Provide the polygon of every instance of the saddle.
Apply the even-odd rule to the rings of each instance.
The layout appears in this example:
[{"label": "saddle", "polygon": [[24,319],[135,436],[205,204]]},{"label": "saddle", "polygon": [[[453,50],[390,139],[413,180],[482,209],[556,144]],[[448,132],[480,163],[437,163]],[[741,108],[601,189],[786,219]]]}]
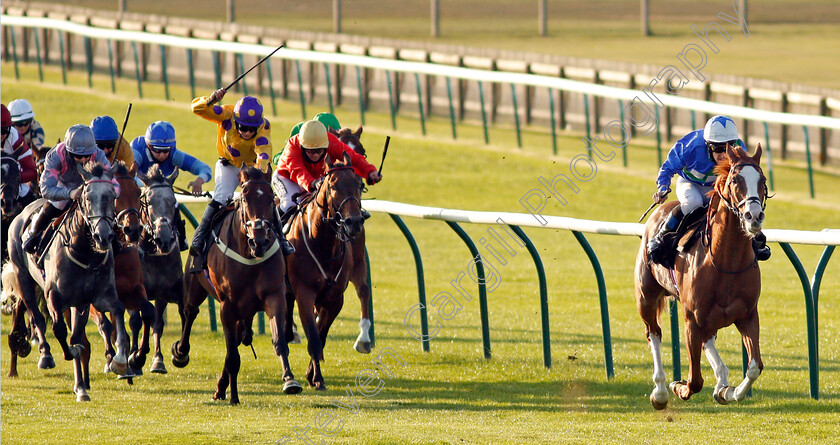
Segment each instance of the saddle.
[{"label": "saddle", "polygon": [[[44,258],[46,250],[58,232],[58,230],[64,220],[76,204],[74,203],[47,225],[41,237],[40,242],[37,247],[36,251],[32,256],[36,261],[38,268],[43,270]],[[29,219],[24,229],[24,232],[32,223],[33,217],[38,213],[34,213]]]},{"label": "saddle", "polygon": [[690,249],[693,245],[701,236],[706,225],[707,215],[707,206],[701,206],[694,210],[683,218],[674,232],[666,233],[662,238],[662,244],[660,249],[654,252],[649,252],[649,258],[651,262],[658,264],[670,269],[674,267],[676,257],[679,252],[684,252]]}]

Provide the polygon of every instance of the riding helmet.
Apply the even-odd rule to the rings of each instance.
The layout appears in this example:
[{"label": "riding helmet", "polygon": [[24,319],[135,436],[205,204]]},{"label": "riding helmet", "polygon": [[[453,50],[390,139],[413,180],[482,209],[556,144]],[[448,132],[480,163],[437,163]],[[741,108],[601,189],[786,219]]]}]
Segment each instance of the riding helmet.
[{"label": "riding helmet", "polygon": [[93,155],[97,149],[93,133],[89,126],[81,124],[77,124],[70,127],[66,132],[64,138],[65,147],[68,152],[80,156],[86,156]]},{"label": "riding helmet", "polygon": [[31,105],[26,99],[17,99],[9,103],[8,109],[11,114],[11,118],[13,122],[16,122],[34,118],[35,114]]},{"label": "riding helmet", "polygon": [[316,150],[326,148],[329,146],[329,140],[326,128],[321,122],[313,120],[304,123],[300,130],[299,137],[300,146],[304,149],[311,150]]},{"label": "riding helmet", "polygon": [[147,129],[145,135],[145,142],[150,146],[159,149],[169,148],[170,149],[175,148],[176,144],[176,139],[174,127],[168,121],[155,121]]},{"label": "riding helmet", "polygon": [[318,121],[322,123],[328,130],[332,130],[337,131],[341,130],[341,126],[336,116],[331,113],[322,112],[317,114],[313,119]]},{"label": "riding helmet", "polygon": [[721,143],[737,140],[739,138],[736,126],[733,120],[727,116],[717,115],[709,119],[704,128],[703,136],[706,142]]},{"label": "riding helmet", "polygon": [[90,124],[90,127],[93,132],[96,141],[116,141],[121,136],[114,120],[109,116],[98,116],[93,119]]},{"label": "riding helmet", "polygon": [[237,101],[234,107],[234,118],[237,123],[244,126],[255,127],[261,126],[263,123],[263,107],[260,101],[256,98],[252,96],[246,96]]}]

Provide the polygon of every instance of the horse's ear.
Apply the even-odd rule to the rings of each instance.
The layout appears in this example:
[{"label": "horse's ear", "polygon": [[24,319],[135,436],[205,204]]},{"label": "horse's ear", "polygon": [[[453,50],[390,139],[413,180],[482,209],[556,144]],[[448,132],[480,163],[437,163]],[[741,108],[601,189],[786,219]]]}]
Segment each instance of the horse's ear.
[{"label": "horse's ear", "polygon": [[330,157],[328,153],[325,157],[325,161],[328,168],[328,169],[332,169],[334,166]]},{"label": "horse's ear", "polygon": [[731,145],[727,143],[726,146],[726,153],[732,164],[734,164],[736,160],[740,157],[740,153]]},{"label": "horse's ear", "polygon": [[80,164],[78,163],[75,164],[77,172],[81,175],[84,180],[87,181],[91,179],[92,178],[92,174]]},{"label": "horse's ear", "polygon": [[328,128],[328,132],[332,134],[337,137],[339,137],[339,135],[338,130],[332,129],[333,128]]},{"label": "horse's ear", "polygon": [[755,163],[760,164],[760,159],[763,152],[763,150],[760,143],[756,143],[756,148],[754,154],[752,158]]},{"label": "horse's ear", "polygon": [[144,185],[148,186],[150,180],[148,176],[147,176],[142,172],[137,171],[136,176]]},{"label": "horse's ear", "polygon": [[354,133],[354,134],[356,137],[360,137],[362,133],[363,129],[364,128],[360,125]]},{"label": "horse's ear", "polygon": [[136,162],[133,162],[131,166],[128,170],[128,175],[131,176],[136,176],[137,174],[138,166]]},{"label": "horse's ear", "polygon": [[123,162],[118,160],[112,164],[111,165],[107,171],[112,177],[116,175],[116,173],[120,167],[121,164],[124,168],[124,164]]},{"label": "horse's ear", "polygon": [[164,179],[171,185],[173,185],[179,174],[180,170],[177,166],[172,173]]},{"label": "horse's ear", "polygon": [[352,166],[352,162],[351,158],[347,152],[344,152],[343,155],[343,159],[344,163],[348,166]]}]

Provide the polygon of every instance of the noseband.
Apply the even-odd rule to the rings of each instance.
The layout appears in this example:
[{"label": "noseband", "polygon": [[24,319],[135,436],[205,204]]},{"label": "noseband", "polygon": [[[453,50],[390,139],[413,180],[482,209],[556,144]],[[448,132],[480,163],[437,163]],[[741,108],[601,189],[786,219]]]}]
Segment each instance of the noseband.
[{"label": "noseband", "polygon": [[[256,230],[274,231],[274,226],[269,220],[262,218],[252,219],[247,219],[247,215],[245,213],[245,204],[244,193],[239,196],[240,202],[239,208],[240,214],[240,219],[242,223],[243,230],[248,234],[248,229]],[[265,184],[271,191],[271,186],[269,182],[262,180],[250,180],[240,184],[243,189],[250,184]]]},{"label": "noseband", "polygon": [[[763,211],[766,207],[766,202],[768,195],[767,191],[766,178],[760,185],[764,187],[765,193],[763,201],[759,196],[748,196],[740,201],[736,204],[732,203],[729,199],[723,196],[719,190],[717,194],[731,212],[739,218],[739,221],[743,222],[744,216],[740,209],[742,207],[752,202],[758,203],[761,207]],[[731,187],[732,182],[731,179],[739,174],[743,167],[748,166],[753,166],[760,172],[760,165],[753,163],[744,163],[739,165],[738,163],[737,170],[731,169],[724,188],[730,196],[732,196]]]},{"label": "noseband", "polygon": [[[86,210],[82,204],[78,205],[82,212],[82,217],[88,226],[91,234],[95,233],[95,226],[100,221],[105,220],[108,224],[109,228],[113,230],[115,223],[115,218],[107,215],[88,215]],[[113,184],[111,180],[97,179],[85,182],[84,187],[94,183],[104,183]]]},{"label": "noseband", "polygon": [[[355,196],[348,196],[337,205],[332,205],[330,210],[325,206],[326,203],[322,204],[316,201],[316,203],[322,211],[321,219],[336,231],[336,235],[341,242],[348,242],[352,239],[349,228],[348,220],[342,216],[340,210],[349,202],[356,201],[361,208],[360,199]],[[344,165],[330,168],[326,175],[328,176],[337,171],[344,170],[354,170],[352,166]],[[329,193],[329,182],[325,180],[324,185],[327,189],[326,193]],[[328,209],[334,214],[330,218]]]}]

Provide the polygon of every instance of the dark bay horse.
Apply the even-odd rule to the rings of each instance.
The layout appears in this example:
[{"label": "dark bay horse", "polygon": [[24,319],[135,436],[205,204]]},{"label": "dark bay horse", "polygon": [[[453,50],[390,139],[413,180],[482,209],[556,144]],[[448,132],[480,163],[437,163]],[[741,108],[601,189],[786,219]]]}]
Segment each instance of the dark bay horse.
[{"label": "dark bay horse", "polygon": [[[77,401],[90,401],[80,361],[85,350],[83,333],[91,304],[100,312],[110,312],[114,319],[117,349],[111,362],[111,370],[121,375],[127,371],[128,339],[124,324],[124,306],[118,300],[114,280],[114,261],[110,246],[114,236],[113,230],[116,189],[112,181],[113,171],[93,162],[84,166],[76,165],[77,170],[84,180],[82,193],[65,215],[56,234],[49,243],[44,254],[44,273],[37,267],[36,259],[23,251],[21,237],[32,214],[42,207],[45,201],[40,199],[29,205],[12,222],[8,244],[10,259],[3,271],[3,285],[24,301],[29,315],[35,325],[42,355],[38,366],[45,369],[53,361],[49,345],[45,340],[46,321],[38,309],[36,286],[43,288],[49,312],[53,322],[53,333],[61,345],[65,360],[74,360],[75,390]],[[72,316],[72,332],[69,345],[67,341],[67,327],[63,315],[70,309]],[[20,328],[14,325],[11,330],[15,331]]]},{"label": "dark bay horse", "polygon": [[[743,400],[764,367],[759,348],[759,318],[757,306],[761,288],[760,271],[750,240],[761,231],[767,194],[766,180],[759,163],[762,152],[760,144],[751,157],[739,150],[727,149],[729,160],[719,164],[716,169],[717,179],[710,195],[706,231],[701,240],[685,251],[678,254],[672,271],[648,261],[646,249],[648,240],[657,233],[677,202],[670,202],[659,207],[648,220],[636,262],[635,273],[635,291],[638,310],[645,324],[647,337],[654,361],[653,381],[656,385],[649,399],[656,410],[665,408],[669,398],[660,352],[662,335],[659,319],[668,294],[680,301],[685,324],[685,339],[689,360],[689,381],[672,382],[668,387],[681,399],[686,400],[703,388],[699,357],[703,349],[717,379],[713,396],[721,404]],[[728,370],[715,347],[716,331],[734,323],[741,334],[749,362],[744,380],[736,387],[730,386]]]},{"label": "dark bay horse", "polygon": [[[139,247],[142,252],[142,266],[145,287],[148,298],[155,301],[155,315],[153,329],[155,348],[151,369],[153,373],[167,373],[160,345],[164,323],[164,316],[168,303],[177,304],[182,329],[184,325],[184,276],[182,262],[178,244],[175,212],[179,211],[173,185],[179,173],[178,168],[168,176],[163,175],[156,163],[145,174],[139,173],[137,177],[146,185],[141,194],[139,212],[143,229],[140,238]],[[132,327],[140,324],[134,315],[131,323]]]},{"label": "dark bay horse", "polygon": [[[137,172],[136,163],[129,169],[120,161],[116,161],[115,177],[120,187],[120,195],[115,202],[117,244],[114,252],[115,276],[115,283],[119,299],[129,312],[129,324],[131,332],[130,354],[128,359],[129,371],[121,378],[128,378],[131,384],[131,377],[141,375],[146,356],[150,350],[149,343],[150,329],[155,319],[155,306],[148,300],[145,286],[140,251],[138,245],[143,228],[139,218],[141,203],[141,190],[134,178]],[[100,327],[100,332],[104,337],[109,331],[108,322],[93,308],[91,312]],[[139,335],[142,328],[142,337]]]},{"label": "dark bay horse", "polygon": [[[359,325],[360,333],[354,344],[354,349],[358,352],[367,354],[371,352],[371,340],[369,334],[371,325],[369,304],[371,291],[367,279],[368,272],[365,257],[365,233],[363,225],[361,231],[354,236],[351,242],[351,250],[353,258],[350,279],[354,286],[360,303],[361,312]],[[366,151],[360,140],[363,129],[360,125],[355,132],[347,127],[335,133],[340,140],[359,154],[366,157]]]},{"label": "dark bay horse", "polygon": [[0,160],[0,169],[2,169],[2,183],[0,183],[0,210],[2,213],[2,238],[4,242],[2,244],[2,260],[6,261],[8,257],[7,243],[5,242],[8,238],[9,228],[14,217],[18,215],[24,206],[21,203],[19,194],[21,185],[20,170],[20,165],[15,157],[8,155],[4,152]]},{"label": "dark bay horse", "polygon": [[[333,164],[327,159],[328,171],[324,180],[316,192],[305,199],[301,213],[295,216],[288,237],[297,251],[287,258],[289,289],[297,302],[300,321],[306,335],[311,360],[306,376],[309,384],[319,390],[326,389],[320,367],[324,346],[330,327],[343,306],[344,294],[356,263],[364,261],[364,251],[361,257],[354,256],[351,240],[362,231],[363,221],[360,198],[363,185],[361,180],[354,171],[349,156],[345,154],[342,163]],[[292,332],[287,332],[288,339]]]},{"label": "dark bay horse", "polygon": [[207,260],[211,288],[204,287],[202,273],[189,274],[187,281],[187,298],[184,311],[186,320],[181,339],[172,345],[173,365],[180,367],[186,366],[189,361],[191,327],[198,313],[198,308],[210,292],[220,303],[220,316],[224,332],[227,351],[224,364],[213,400],[225,400],[228,385],[231,391],[230,404],[239,404],[237,380],[240,365],[239,344],[250,345],[252,340],[251,324],[257,312],[263,309],[269,318],[275,354],[281,358],[283,391],[288,394],[298,394],[302,388],[294,379],[289,363],[285,321],[286,307],[285,282],[276,278],[284,276],[286,266],[275,229],[277,225],[269,173],[265,173],[254,167],[244,167],[240,172],[241,195],[235,202],[233,209],[214,222],[210,240],[215,240],[210,247]]}]

